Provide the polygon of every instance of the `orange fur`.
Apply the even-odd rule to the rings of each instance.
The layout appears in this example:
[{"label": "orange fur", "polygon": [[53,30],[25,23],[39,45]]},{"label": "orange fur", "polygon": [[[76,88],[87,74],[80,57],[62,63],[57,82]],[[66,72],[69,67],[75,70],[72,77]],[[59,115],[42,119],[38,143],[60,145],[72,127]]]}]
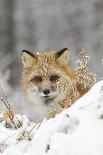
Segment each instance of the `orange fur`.
[{"label": "orange fur", "polygon": [[[62,108],[66,108],[70,106],[81,96],[87,92],[90,88],[82,88],[81,90],[81,86],[78,82],[77,79],[77,75],[74,69],[70,68],[68,65],[68,51],[66,50],[59,55],[61,56],[56,57],[56,51],[52,50],[50,51],[39,53],[32,55],[26,51],[23,51],[22,56],[22,61],[24,65],[23,72],[23,77],[22,82],[23,80],[23,86],[25,95],[27,98],[28,102],[34,105],[34,110],[38,113],[39,117],[40,118],[44,116],[50,109],[50,107],[54,106],[55,107],[54,105],[58,105]],[[44,100],[43,92],[45,90],[47,90],[50,89],[51,96],[53,96],[53,97],[49,99],[51,100],[47,99]],[[52,75],[53,77],[54,75],[54,81],[50,80]],[[60,78],[56,81],[55,82],[55,78],[59,78],[58,77]],[[35,92],[35,95],[33,95],[33,92]],[[53,93],[58,95],[52,95]],[[56,114],[58,110],[54,113]],[[36,89],[38,89],[37,91],[36,93]],[[37,101],[35,100],[38,99]],[[39,99],[40,97],[40,101]],[[52,104],[53,102],[53,106]],[[41,107],[41,111],[40,109]]]}]

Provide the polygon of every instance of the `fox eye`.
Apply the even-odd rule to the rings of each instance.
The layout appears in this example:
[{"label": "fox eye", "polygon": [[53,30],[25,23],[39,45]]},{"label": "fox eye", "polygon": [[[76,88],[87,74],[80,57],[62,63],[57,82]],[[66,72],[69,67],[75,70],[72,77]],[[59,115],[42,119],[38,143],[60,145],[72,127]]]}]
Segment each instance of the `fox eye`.
[{"label": "fox eye", "polygon": [[31,81],[38,82],[42,82],[43,80],[41,76],[36,76],[32,79],[31,80]]},{"label": "fox eye", "polygon": [[50,81],[55,82],[59,80],[61,78],[57,75],[53,75],[50,77]]}]

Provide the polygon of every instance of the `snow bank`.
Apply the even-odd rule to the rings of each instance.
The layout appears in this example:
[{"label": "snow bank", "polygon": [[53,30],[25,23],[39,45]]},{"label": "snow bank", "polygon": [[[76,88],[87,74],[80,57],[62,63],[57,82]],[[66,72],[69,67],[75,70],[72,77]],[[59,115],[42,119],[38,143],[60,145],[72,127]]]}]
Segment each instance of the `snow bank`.
[{"label": "snow bank", "polygon": [[[34,128],[33,133],[33,137],[32,141],[22,140],[20,142],[16,143],[16,137],[15,133],[19,132],[21,130],[17,131],[4,128],[1,124],[0,129],[0,141],[2,141],[5,134],[5,137],[11,133],[15,135],[5,141],[5,144],[8,144],[9,146],[3,153],[3,155],[56,155],[103,155],[103,81],[101,81],[95,85],[89,92],[82,97],[71,107],[65,110],[61,113],[56,116],[56,117],[49,120],[48,121],[44,119],[41,125],[38,129],[38,130]],[[33,125],[31,124],[32,125],[28,127],[30,128]]]}]

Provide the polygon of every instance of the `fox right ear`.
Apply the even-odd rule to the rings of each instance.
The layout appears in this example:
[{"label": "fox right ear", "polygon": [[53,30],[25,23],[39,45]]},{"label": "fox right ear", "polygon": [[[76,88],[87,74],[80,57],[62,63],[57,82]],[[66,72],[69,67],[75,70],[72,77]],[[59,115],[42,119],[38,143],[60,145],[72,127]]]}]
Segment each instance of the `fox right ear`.
[{"label": "fox right ear", "polygon": [[58,62],[62,65],[67,65],[68,64],[69,56],[69,50],[66,48],[65,48],[61,50],[55,54],[55,57]]},{"label": "fox right ear", "polygon": [[21,54],[22,64],[23,62],[24,67],[31,67],[33,64],[34,63],[36,62],[36,56],[32,53],[26,50],[23,50]]}]

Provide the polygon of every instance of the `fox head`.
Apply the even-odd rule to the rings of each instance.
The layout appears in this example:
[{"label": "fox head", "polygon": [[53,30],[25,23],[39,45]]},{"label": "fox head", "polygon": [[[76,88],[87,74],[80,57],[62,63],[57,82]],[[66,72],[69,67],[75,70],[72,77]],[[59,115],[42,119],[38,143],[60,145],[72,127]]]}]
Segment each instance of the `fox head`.
[{"label": "fox head", "polygon": [[75,75],[72,69],[68,68],[69,50],[66,48],[58,52],[57,52],[54,50],[49,51],[47,52],[35,53],[35,54],[25,50],[22,51],[22,56],[23,70],[23,81],[24,91],[29,101],[30,102],[36,106],[45,107],[48,109],[49,106],[53,104],[57,104],[60,101],[64,99],[69,95],[68,86],[70,90],[71,88],[72,90],[72,84],[71,86],[72,80],[73,79],[75,79]]}]

